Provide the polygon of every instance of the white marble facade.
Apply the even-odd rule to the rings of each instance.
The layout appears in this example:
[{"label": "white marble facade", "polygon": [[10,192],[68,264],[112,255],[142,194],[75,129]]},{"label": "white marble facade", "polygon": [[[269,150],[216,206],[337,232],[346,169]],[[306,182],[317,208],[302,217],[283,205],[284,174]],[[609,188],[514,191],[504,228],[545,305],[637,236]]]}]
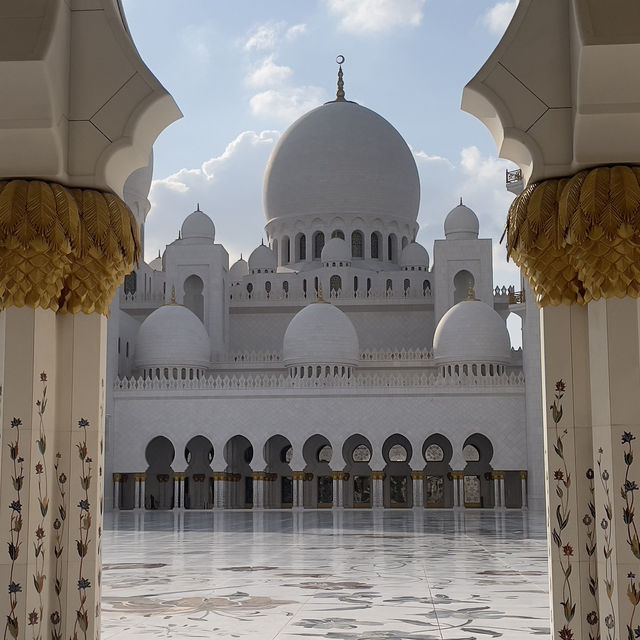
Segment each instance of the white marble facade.
[{"label": "white marble facade", "polygon": [[[496,288],[492,276],[492,241],[480,238],[478,218],[462,201],[444,219],[444,238],[435,242],[432,261],[426,249],[415,242],[420,186],[413,156],[399,133],[379,115],[354,103],[338,99],[307,113],[284,133],[266,167],[264,189],[267,241],[231,266],[224,245],[216,243],[214,222],[199,207],[184,220],[179,238],[167,245],[164,254],[130,274],[113,304],[109,328],[109,377],[107,445],[107,504],[117,509],[385,507],[472,507],[509,508],[540,507],[544,502],[536,304],[514,288]],[[151,168],[133,174],[125,191],[143,233]],[[511,312],[523,318],[523,344],[536,353],[511,349],[505,322]]]}]

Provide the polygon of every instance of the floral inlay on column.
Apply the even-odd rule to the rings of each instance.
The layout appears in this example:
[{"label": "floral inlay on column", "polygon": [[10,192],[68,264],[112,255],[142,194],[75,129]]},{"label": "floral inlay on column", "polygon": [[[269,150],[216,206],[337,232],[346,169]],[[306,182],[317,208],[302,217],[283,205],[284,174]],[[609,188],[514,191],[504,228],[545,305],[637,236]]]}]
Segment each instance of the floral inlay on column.
[{"label": "floral inlay on column", "polygon": [[559,500],[555,511],[556,523],[552,531],[552,537],[557,547],[559,564],[564,576],[563,581],[561,605],[565,621],[558,634],[562,640],[573,640],[574,635],[570,625],[575,613],[576,606],[573,600],[572,589],[570,579],[572,568],[571,559],[574,549],[562,533],[567,526],[570,517],[569,500],[569,488],[572,482],[571,476],[564,453],[564,446],[563,441],[568,433],[566,428],[560,433],[559,425],[563,416],[562,399],[567,386],[561,378],[555,384],[555,398],[550,408],[555,428],[555,439],[554,450],[560,461],[561,467],[554,471],[555,493]]},{"label": "floral inlay on column", "polygon": [[597,594],[597,584],[598,580],[597,567],[597,559],[596,552],[597,548],[595,524],[596,520],[594,476],[593,468],[589,468],[585,474],[588,482],[590,498],[588,504],[588,513],[583,516],[583,523],[586,528],[587,541],[585,545],[586,551],[589,558],[588,570],[589,574],[589,591],[594,599],[594,609],[586,614],[586,622],[590,625],[589,640],[600,640],[599,621],[599,604]]},{"label": "floral inlay on column", "polygon": [[[627,531],[627,542],[634,556],[640,560],[640,545],[637,529],[634,518],[634,492],[639,489],[637,482],[629,477],[633,460],[633,447],[632,442],[636,437],[630,432],[624,432],[621,438],[622,444],[627,446],[624,452],[625,473],[624,480],[621,490],[621,495],[625,502],[623,509],[623,518]],[[627,588],[627,595],[633,607],[627,626],[628,638],[640,638],[640,625],[633,629],[635,615],[640,599],[640,585],[636,580],[634,572],[629,572],[627,576],[629,580],[629,584]]]},{"label": "floral inlay on column", "polygon": [[62,558],[65,547],[64,547],[66,515],[66,497],[65,485],[67,481],[67,477],[61,468],[61,453],[57,452],[54,467],[56,478],[56,484],[58,492],[58,517],[54,520],[53,524],[55,539],[54,551],[55,561],[55,579],[54,588],[56,596],[57,610],[53,611],[50,616],[50,621],[52,626],[51,633],[51,640],[62,640],[63,611],[61,595],[63,589],[64,575],[64,562]]},{"label": "floral inlay on column", "polygon": [[601,521],[600,525],[604,532],[604,543],[603,552],[605,560],[605,571],[604,582],[609,603],[611,613],[605,617],[605,624],[608,631],[607,635],[610,640],[613,638],[612,631],[615,626],[615,611],[613,599],[613,592],[615,583],[614,576],[613,561],[611,557],[613,552],[611,522],[612,520],[612,508],[609,483],[610,476],[607,469],[602,469],[602,459],[603,449],[599,447],[597,464],[601,483],[604,491],[605,498],[603,505],[605,512],[605,516]]},{"label": "floral inlay on column", "polygon": [[33,633],[34,640],[40,640],[42,636],[43,599],[42,594],[46,578],[45,569],[46,549],[44,541],[45,535],[45,518],[48,512],[49,499],[48,494],[48,484],[45,454],[46,450],[46,436],[44,430],[44,416],[47,404],[47,374],[43,371],[40,375],[40,380],[42,387],[42,394],[40,399],[36,401],[36,408],[38,416],[39,432],[36,442],[39,454],[39,458],[34,467],[37,481],[40,516],[40,520],[35,531],[34,553],[35,557],[35,572],[33,576],[34,587],[38,595],[39,613],[34,610],[29,614],[29,625],[38,625],[37,633]]},{"label": "floral inlay on column", "polygon": [[89,535],[91,527],[91,517],[88,491],[91,480],[91,467],[92,459],[87,456],[87,444],[86,429],[89,425],[89,421],[82,417],[78,422],[78,426],[83,432],[83,440],[77,444],[78,451],[82,466],[80,479],[81,487],[84,492],[84,498],[80,500],[77,506],[79,510],[79,539],[76,539],[76,546],[80,561],[77,587],[79,592],[79,607],[76,611],[76,620],[74,626],[74,638],[77,638],[77,628],[79,627],[86,640],[89,621],[89,613],[86,606],[87,596],[87,590],[91,588],[91,582],[83,576],[83,563],[88,551],[90,542]]},{"label": "floral inlay on column", "polygon": [[16,496],[10,504],[10,541],[8,545],[8,551],[11,561],[11,567],[8,588],[10,610],[7,614],[4,635],[6,640],[8,631],[14,639],[19,635],[19,625],[15,611],[17,606],[18,594],[22,592],[22,586],[14,580],[14,573],[15,563],[19,555],[21,543],[20,537],[23,521],[21,511],[22,507],[20,494],[24,481],[23,458],[19,456],[20,436],[20,427],[22,423],[21,418],[13,417],[10,424],[12,429],[16,428],[16,439],[8,445],[13,467],[12,481]]}]

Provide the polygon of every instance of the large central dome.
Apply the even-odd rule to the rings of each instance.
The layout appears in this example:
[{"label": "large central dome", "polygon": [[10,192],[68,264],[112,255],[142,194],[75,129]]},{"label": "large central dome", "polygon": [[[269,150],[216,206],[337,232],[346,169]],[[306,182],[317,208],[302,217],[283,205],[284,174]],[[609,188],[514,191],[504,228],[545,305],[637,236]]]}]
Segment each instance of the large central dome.
[{"label": "large central dome", "polygon": [[420,192],[418,172],[413,156],[405,141],[392,125],[376,113],[353,102],[338,101],[325,104],[307,113],[290,126],[280,139],[271,156],[265,174],[263,190],[265,213],[268,222],[275,219],[333,215],[344,217],[355,215],[370,217],[390,216],[412,224],[417,220]]}]

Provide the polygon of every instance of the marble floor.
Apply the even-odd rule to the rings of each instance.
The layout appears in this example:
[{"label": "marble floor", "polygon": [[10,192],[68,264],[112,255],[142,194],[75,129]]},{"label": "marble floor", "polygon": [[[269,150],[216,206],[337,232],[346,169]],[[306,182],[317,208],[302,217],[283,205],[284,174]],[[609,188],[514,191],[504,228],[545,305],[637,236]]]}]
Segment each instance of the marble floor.
[{"label": "marble floor", "polygon": [[503,638],[515,640],[550,636],[544,515],[523,512],[386,510],[378,512],[349,511],[282,511],[158,512],[109,514],[105,517],[102,639],[167,638],[249,638],[253,640],[327,638],[338,640],[461,640]]}]

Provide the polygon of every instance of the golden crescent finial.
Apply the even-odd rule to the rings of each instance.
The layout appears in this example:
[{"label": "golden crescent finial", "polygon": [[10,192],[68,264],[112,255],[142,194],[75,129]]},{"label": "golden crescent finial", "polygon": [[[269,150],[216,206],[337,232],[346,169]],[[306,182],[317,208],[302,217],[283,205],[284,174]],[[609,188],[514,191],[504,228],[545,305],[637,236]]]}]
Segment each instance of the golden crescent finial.
[{"label": "golden crescent finial", "polygon": [[340,55],[336,57],[336,61],[339,65],[338,76],[338,80],[337,84],[338,88],[336,96],[336,102],[341,102],[346,101],[345,98],[344,85],[343,76],[342,65],[345,61],[344,55]]},{"label": "golden crescent finial", "polygon": [[468,295],[467,300],[472,301],[476,300],[474,290],[474,285],[473,280],[470,279],[468,285]]},{"label": "golden crescent finial", "polygon": [[175,286],[172,286],[171,292],[170,303],[172,305],[176,305],[176,299]]}]

